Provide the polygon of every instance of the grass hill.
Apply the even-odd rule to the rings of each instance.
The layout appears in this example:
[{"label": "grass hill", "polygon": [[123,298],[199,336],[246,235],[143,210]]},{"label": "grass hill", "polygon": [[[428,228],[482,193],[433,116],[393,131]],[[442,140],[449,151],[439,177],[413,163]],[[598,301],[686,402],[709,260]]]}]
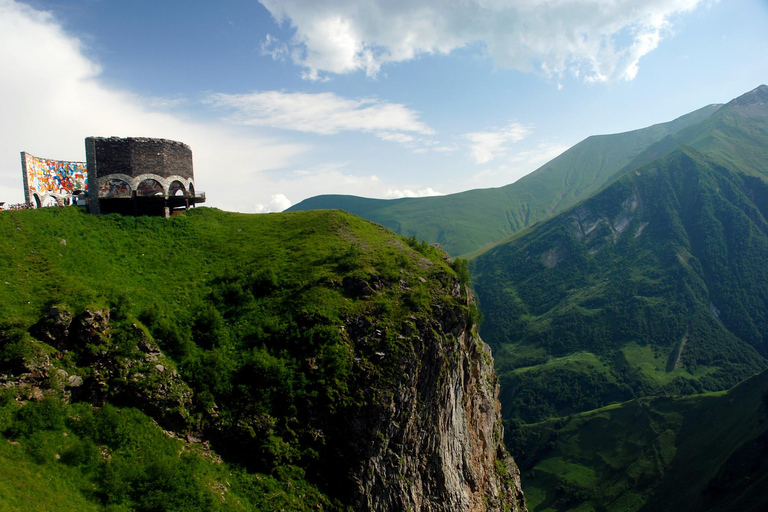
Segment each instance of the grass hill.
[{"label": "grass hill", "polygon": [[662,510],[723,512],[730,511],[756,512],[768,509],[768,462],[768,371],[745,381],[727,392],[681,397],[643,398],[581,414],[508,429],[508,438],[530,456],[518,460],[522,466],[529,511],[534,512],[575,510],[582,512],[604,511],[647,512]]},{"label": "grass hill", "polygon": [[[473,364],[456,337],[470,330],[477,315],[466,295],[467,268],[458,265],[458,273],[438,250],[413,240],[406,240],[370,222],[339,211],[307,212],[254,216],[198,208],[172,219],[90,215],[74,207],[0,213],[0,458],[0,510],[347,510],[353,505],[356,471],[385,446],[395,455],[403,451],[387,436],[398,428],[379,423],[398,407],[401,387],[422,370],[447,380],[452,362]],[[414,406],[434,391],[423,375]],[[499,479],[508,471],[500,458],[500,463]],[[479,341],[474,353],[486,358]],[[431,344],[442,335],[446,346]],[[397,419],[413,420],[404,412]]]},{"label": "grass hill", "polygon": [[652,394],[686,394],[726,389],[766,367],[768,322],[768,220],[768,182],[718,165],[690,148],[684,148],[628,174],[577,207],[472,260],[475,287],[486,319],[481,331],[494,348],[502,388],[501,399],[506,415],[530,422],[592,409],[609,403]]},{"label": "grass hill", "polygon": [[382,200],[340,195],[325,195],[313,197],[291,207],[289,211],[324,209],[341,209],[383,225],[404,236],[415,236],[430,243],[438,243],[453,256],[466,255],[523,229],[550,215],[564,210],[597,191],[616,173],[653,144],[690,126],[698,124],[719,110],[722,105],[710,105],[669,122],[624,133],[589,137],[535,171],[514,183],[500,188],[478,189],[445,196],[388,200]]},{"label": "grass hill", "polygon": [[643,165],[674,150],[681,145],[687,145],[707,155],[721,164],[736,169],[743,173],[758,176],[767,176],[765,163],[768,159],[768,148],[765,144],[766,136],[768,132],[768,86],[762,85],[757,88],[731,101],[712,115],[701,121],[690,125],[661,139],[636,156],[629,164],[616,173],[616,177]]}]

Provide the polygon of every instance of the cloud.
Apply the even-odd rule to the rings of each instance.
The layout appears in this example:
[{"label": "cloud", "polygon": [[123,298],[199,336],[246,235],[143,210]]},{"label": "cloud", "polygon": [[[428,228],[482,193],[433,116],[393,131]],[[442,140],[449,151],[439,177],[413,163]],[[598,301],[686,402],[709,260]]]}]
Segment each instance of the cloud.
[{"label": "cloud", "polygon": [[477,163],[482,164],[486,163],[502,155],[506,154],[509,144],[520,141],[530,134],[530,129],[518,123],[510,123],[506,127],[492,131],[468,133],[463,136],[471,142],[471,153]]},{"label": "cloud", "polygon": [[[340,194],[361,196],[384,199],[390,199],[408,197],[420,197],[444,195],[430,187],[426,187],[419,185],[400,186],[386,181],[376,175],[370,174],[354,174],[347,169],[350,165],[347,161],[323,164],[307,168],[297,169],[287,173],[281,173],[281,178],[275,184],[276,189],[289,190],[298,197],[307,197],[326,194]],[[257,212],[277,211],[278,210],[257,204]],[[263,208],[258,211],[259,205]]]},{"label": "cloud", "polygon": [[355,131],[373,133],[385,140],[409,141],[412,137],[402,132],[408,132],[428,135],[435,132],[419,119],[419,113],[403,105],[370,98],[356,99],[347,99],[332,93],[288,93],[276,91],[263,91],[246,94],[224,94],[218,93],[210,95],[205,102],[213,106],[230,111],[228,121],[249,126],[275,128],[327,135],[334,134],[345,131]]},{"label": "cloud", "polygon": [[260,45],[261,54],[270,56],[274,61],[284,61],[290,55],[290,51],[287,45],[269,34],[267,34],[264,41]]},{"label": "cloud", "polygon": [[410,60],[425,54],[447,54],[456,49],[481,42],[499,66],[526,71],[534,70],[557,76],[572,74],[590,82],[634,79],[639,69],[639,60],[653,50],[670,31],[674,17],[694,10],[703,0],[554,0],[545,2],[533,0],[458,0],[439,2],[428,0],[395,1],[389,0],[259,0],[270,12],[279,24],[289,24],[294,30],[293,39],[286,46],[294,63],[305,68],[303,76],[311,80],[321,79],[323,73],[343,74],[363,70],[368,76],[375,77],[383,64]]},{"label": "cloud", "polygon": [[260,213],[281,212],[285,210],[291,206],[292,202],[283,194],[275,194],[271,196],[271,200],[268,206],[260,204],[256,204],[254,208],[255,213]]},{"label": "cloud", "polygon": [[541,143],[533,150],[523,151],[517,153],[510,158],[510,162],[522,162],[531,165],[538,165],[546,163],[555,158],[571,147],[566,145],[549,143]]},{"label": "cloud", "polygon": [[384,195],[385,198],[390,199],[395,199],[407,197],[410,198],[422,197],[437,196],[445,195],[441,193],[434,190],[430,187],[426,187],[428,188],[414,191],[409,189],[398,190],[400,189],[388,189]]},{"label": "cloud", "polygon": [[473,173],[465,183],[465,187],[470,188],[478,182],[482,182],[487,186],[503,186],[515,182],[558,156],[572,146],[548,142],[544,142],[536,145],[534,149],[516,152],[499,159],[494,165],[484,166],[477,172]]},{"label": "cloud", "polygon": [[400,143],[405,144],[414,142],[415,138],[412,136],[404,133],[394,132],[389,132],[383,131],[376,134],[376,136],[382,140],[387,141],[391,141]]},{"label": "cloud", "polygon": [[5,120],[0,128],[0,201],[20,202],[24,199],[19,152],[27,151],[37,156],[56,159],[81,161],[85,159],[84,140],[86,136],[138,136],[159,137],[182,141],[190,145],[193,151],[197,189],[208,193],[209,205],[231,210],[250,210],[257,195],[271,186],[263,171],[286,167],[307,150],[307,146],[265,136],[249,128],[237,128],[215,123],[196,123],[166,111],[179,102],[148,98],[105,86],[99,82],[100,66],[85,56],[82,42],[63,31],[52,15],[9,0],[0,0],[0,117]]}]

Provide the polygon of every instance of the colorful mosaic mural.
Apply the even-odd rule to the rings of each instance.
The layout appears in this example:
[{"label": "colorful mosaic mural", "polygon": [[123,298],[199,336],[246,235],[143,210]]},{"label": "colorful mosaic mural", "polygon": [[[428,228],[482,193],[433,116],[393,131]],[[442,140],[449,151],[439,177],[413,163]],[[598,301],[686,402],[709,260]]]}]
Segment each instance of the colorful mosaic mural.
[{"label": "colorful mosaic mural", "polygon": [[98,196],[102,198],[131,197],[131,188],[129,184],[123,180],[119,179],[111,179],[104,182],[99,189]]},{"label": "colorful mosaic mural", "polygon": [[140,196],[146,196],[163,195],[164,191],[163,187],[161,183],[154,179],[149,178],[144,180],[138,185],[137,190],[137,194]]},{"label": "colorful mosaic mural", "polygon": [[87,191],[87,170],[85,162],[73,162],[52,160],[35,157],[25,153],[24,156],[25,174],[29,197],[36,193],[40,196],[51,194],[71,196],[76,191]]}]

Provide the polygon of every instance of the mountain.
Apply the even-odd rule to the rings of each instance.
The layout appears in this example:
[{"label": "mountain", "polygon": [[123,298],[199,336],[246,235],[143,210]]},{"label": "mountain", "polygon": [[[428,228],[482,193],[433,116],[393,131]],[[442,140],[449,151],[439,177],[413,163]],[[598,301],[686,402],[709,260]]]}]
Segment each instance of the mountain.
[{"label": "mountain", "polygon": [[[768,151],[768,87],[762,86],[728,103],[700,123],[689,126],[652,144],[619,171],[602,190],[569,210],[513,236],[476,256],[469,264],[485,321],[480,330],[495,350],[508,445],[519,456],[530,510],[763,510],[766,505],[762,489],[768,470],[761,461],[764,457],[768,333]],[[729,388],[745,380],[726,395],[711,392]]]},{"label": "mountain", "polygon": [[682,512],[731,511],[756,512],[768,509],[768,495],[765,491],[768,481],[768,372],[763,372],[726,392],[684,397],[658,397],[635,400],[562,419],[553,419],[508,430],[508,437],[531,456],[520,461],[530,511],[601,510],[605,511],[644,512],[671,510]]},{"label": "mountain", "polygon": [[322,195],[307,199],[291,207],[289,211],[324,209],[341,209],[378,223],[404,236],[415,236],[430,243],[438,243],[453,256],[466,255],[523,229],[550,215],[564,210],[595,192],[619,171],[650,146],[689,127],[702,122],[718,111],[721,105],[710,105],[669,122],[620,134],[593,136],[586,139],[530,174],[512,184],[499,188],[473,190],[444,196],[382,200],[340,195]]},{"label": "mountain", "polygon": [[679,394],[726,389],[767,367],[768,349],[768,277],[768,181],[724,167],[689,148],[684,147],[625,176],[580,205],[538,226],[529,232],[472,260],[475,288],[486,319],[481,332],[494,348],[502,387],[501,398],[505,413],[531,422],[599,407],[611,402],[658,393]]},{"label": "mountain", "polygon": [[666,137],[651,145],[617,173],[616,177],[670,152],[682,145],[687,145],[715,159],[721,164],[738,169],[743,173],[762,177],[768,174],[764,165],[768,158],[768,148],[765,144],[768,131],[768,86],[763,85],[731,101],[712,115],[700,122],[692,124]]},{"label": "mountain", "polygon": [[446,254],[426,244],[402,238],[368,221],[337,211],[251,216],[200,208],[172,218],[94,216],[74,207],[0,213],[0,408],[0,510],[373,510],[525,510],[517,467],[504,448],[493,358],[476,331],[477,308],[467,287],[468,271],[465,263],[451,264]]}]

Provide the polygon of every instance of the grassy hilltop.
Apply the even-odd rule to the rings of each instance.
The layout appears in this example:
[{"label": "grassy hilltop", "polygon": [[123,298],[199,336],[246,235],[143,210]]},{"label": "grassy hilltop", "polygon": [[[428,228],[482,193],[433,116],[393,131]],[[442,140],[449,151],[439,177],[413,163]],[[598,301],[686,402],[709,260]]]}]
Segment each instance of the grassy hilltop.
[{"label": "grassy hilltop", "polygon": [[[419,329],[449,311],[458,311],[470,321],[475,314],[464,299],[450,294],[460,279],[441,253],[423,243],[398,237],[377,225],[342,212],[307,212],[255,216],[199,208],[173,218],[91,216],[74,207],[0,213],[0,230],[0,450],[0,510],[345,510],[354,442],[348,436],[349,420],[368,408],[389,407],[392,384],[402,378],[402,363],[412,359],[419,337],[404,338],[401,333]],[[466,281],[467,267],[458,265],[459,276]]]}]

